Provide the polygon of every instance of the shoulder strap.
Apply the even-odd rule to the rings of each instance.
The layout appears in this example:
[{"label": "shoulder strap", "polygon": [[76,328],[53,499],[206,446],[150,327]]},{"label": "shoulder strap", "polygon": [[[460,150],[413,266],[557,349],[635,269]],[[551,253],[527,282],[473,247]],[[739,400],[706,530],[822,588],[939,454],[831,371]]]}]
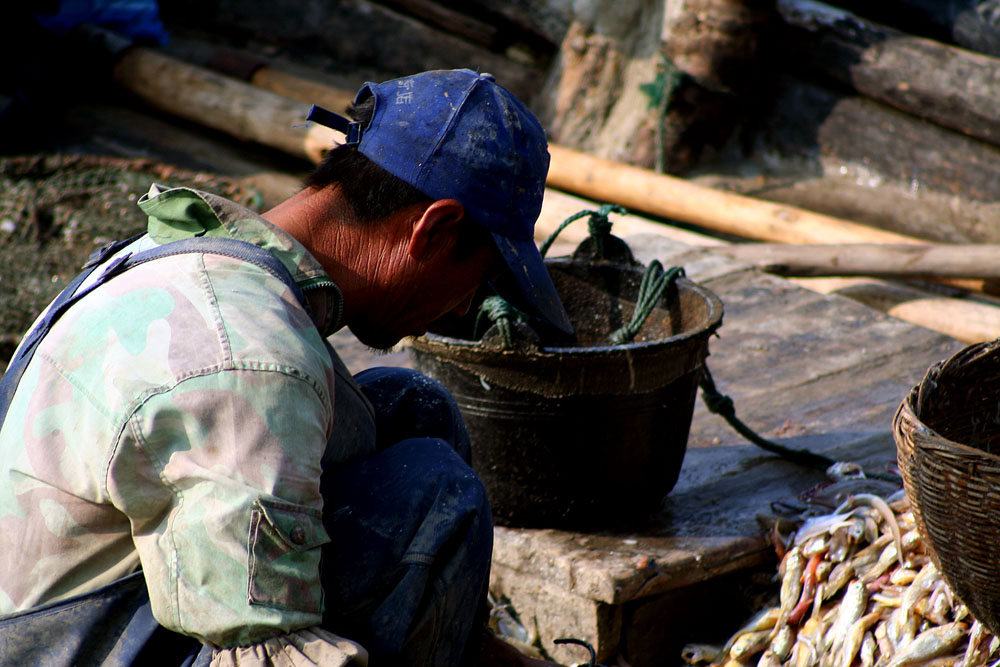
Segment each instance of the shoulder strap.
[{"label": "shoulder strap", "polygon": [[84,272],[77,276],[54,300],[45,315],[25,337],[0,380],[0,426],[2,426],[15,391],[27,365],[41,341],[55,323],[72,305],[102,284],[132,267],[164,257],[188,253],[208,253],[226,256],[251,263],[269,272],[288,286],[304,309],[309,310],[308,301],[288,270],[273,254],[251,243],[229,238],[207,237],[196,237],[173,242],[139,253],[125,255],[114,260],[93,283],[82,289],[80,287],[91,273],[104,263],[106,259],[140,237],[136,236],[127,240],[107,245],[95,252],[84,266]]}]

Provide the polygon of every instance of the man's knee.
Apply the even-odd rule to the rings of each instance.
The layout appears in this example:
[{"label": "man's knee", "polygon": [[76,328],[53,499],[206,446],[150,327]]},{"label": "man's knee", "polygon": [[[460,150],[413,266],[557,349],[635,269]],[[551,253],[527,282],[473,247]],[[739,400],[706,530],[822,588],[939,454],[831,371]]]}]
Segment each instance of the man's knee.
[{"label": "man's knee", "polygon": [[376,428],[378,449],[384,449],[408,438],[439,438],[449,442],[464,460],[469,461],[469,444],[468,435],[457,404],[448,389],[438,381],[411,369],[392,367],[379,367],[363,371],[354,376],[356,381],[375,409],[377,424]]},{"label": "man's knee", "polygon": [[[338,616],[344,623],[351,615],[372,613],[371,603],[392,598],[391,608],[405,598],[416,606],[424,596],[424,585],[414,582],[441,576],[447,589],[460,588],[469,577],[474,588],[488,576],[492,549],[493,527],[487,492],[475,472],[443,440],[416,438],[403,441],[349,465],[330,476],[324,476],[324,522],[332,542],[324,552],[324,586],[328,599],[328,621]],[[409,573],[405,584],[400,578],[402,572]]]}]

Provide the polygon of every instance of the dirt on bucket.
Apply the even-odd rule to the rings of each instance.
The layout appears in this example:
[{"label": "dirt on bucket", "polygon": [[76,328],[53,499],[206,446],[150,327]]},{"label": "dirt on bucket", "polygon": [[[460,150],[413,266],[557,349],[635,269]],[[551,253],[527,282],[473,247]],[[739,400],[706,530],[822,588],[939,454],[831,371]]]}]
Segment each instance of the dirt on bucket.
[{"label": "dirt on bucket", "polygon": [[609,335],[632,317],[643,272],[634,266],[607,262],[593,263],[562,258],[545,261],[577,333],[573,339],[519,340],[512,349],[473,339],[468,321],[434,331],[413,342],[411,349],[417,368],[445,384],[457,399],[473,443],[473,464],[487,488],[497,523],[527,527],[602,528],[623,514],[651,513],[676,482],[686,448],[697,387],[711,334],[721,325],[722,303],[709,290],[681,277],[670,285],[632,343],[610,344]]}]

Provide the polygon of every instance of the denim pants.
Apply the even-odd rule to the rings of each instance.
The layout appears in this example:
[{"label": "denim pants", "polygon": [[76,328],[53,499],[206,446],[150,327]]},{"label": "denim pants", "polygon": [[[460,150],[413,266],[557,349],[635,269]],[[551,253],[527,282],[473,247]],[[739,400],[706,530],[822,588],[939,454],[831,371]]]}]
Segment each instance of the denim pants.
[{"label": "denim pants", "polygon": [[[321,576],[325,594],[324,628],[360,643],[370,652],[370,665],[474,665],[479,630],[485,619],[485,599],[492,549],[492,523],[485,489],[469,465],[469,439],[453,398],[441,385],[411,370],[381,367],[358,374],[355,379],[376,410],[377,453],[324,472],[321,482],[325,502],[324,523],[331,540],[324,548]],[[0,660],[3,664],[86,665],[208,665],[212,654],[195,640],[166,630],[153,619],[141,573],[136,573],[96,591],[45,606],[0,621]]]}]

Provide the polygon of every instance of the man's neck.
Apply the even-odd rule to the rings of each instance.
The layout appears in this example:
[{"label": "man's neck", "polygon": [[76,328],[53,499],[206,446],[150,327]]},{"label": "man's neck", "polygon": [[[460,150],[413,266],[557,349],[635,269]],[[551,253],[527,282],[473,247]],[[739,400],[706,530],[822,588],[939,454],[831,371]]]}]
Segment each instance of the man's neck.
[{"label": "man's neck", "polygon": [[263,217],[288,233],[303,245],[321,265],[344,296],[344,323],[352,322],[353,305],[367,301],[376,290],[381,276],[385,269],[382,265],[392,239],[388,234],[375,235],[363,225],[353,220],[347,203],[342,200],[337,187],[330,186],[321,189],[306,188],[264,213]]}]

